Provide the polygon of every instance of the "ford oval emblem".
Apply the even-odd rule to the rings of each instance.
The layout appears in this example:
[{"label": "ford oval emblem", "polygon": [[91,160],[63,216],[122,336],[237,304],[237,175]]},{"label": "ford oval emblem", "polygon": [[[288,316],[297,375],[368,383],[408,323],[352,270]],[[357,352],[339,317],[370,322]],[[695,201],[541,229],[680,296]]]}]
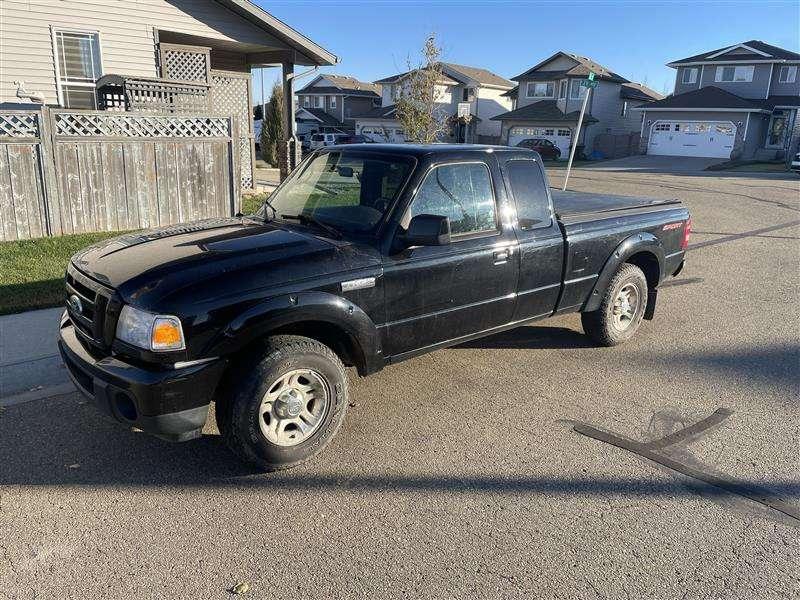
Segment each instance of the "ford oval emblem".
[{"label": "ford oval emblem", "polygon": [[71,310],[77,314],[82,314],[83,310],[82,301],[78,296],[73,294],[69,297],[68,301],[68,305]]}]

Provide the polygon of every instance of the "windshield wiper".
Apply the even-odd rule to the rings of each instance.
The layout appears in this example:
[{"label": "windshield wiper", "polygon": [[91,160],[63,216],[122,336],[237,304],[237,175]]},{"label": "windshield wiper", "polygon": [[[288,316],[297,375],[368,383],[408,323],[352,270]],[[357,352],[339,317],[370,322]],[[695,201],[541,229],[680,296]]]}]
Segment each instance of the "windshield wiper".
[{"label": "windshield wiper", "polygon": [[299,221],[302,225],[313,225],[329,234],[337,239],[342,239],[342,233],[332,226],[319,220],[310,213],[304,212],[296,215],[282,214],[280,218]]}]

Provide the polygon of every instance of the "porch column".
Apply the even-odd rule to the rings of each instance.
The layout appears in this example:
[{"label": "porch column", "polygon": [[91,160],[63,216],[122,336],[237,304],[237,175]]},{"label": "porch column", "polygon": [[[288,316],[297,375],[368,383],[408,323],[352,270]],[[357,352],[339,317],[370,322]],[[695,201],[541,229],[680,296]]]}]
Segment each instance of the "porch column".
[{"label": "porch column", "polygon": [[296,136],[295,108],[294,103],[294,65],[293,61],[284,61],[282,64],[282,84],[284,95],[284,130],[286,133],[286,140],[283,146],[279,162],[281,180],[284,180],[298,164],[300,159],[299,155],[300,147],[297,143]]}]

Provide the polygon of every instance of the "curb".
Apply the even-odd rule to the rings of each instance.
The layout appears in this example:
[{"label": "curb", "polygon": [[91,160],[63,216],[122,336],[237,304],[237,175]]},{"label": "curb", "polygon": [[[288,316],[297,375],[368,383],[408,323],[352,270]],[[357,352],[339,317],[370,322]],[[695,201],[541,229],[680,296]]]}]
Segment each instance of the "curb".
[{"label": "curb", "polygon": [[33,390],[5,397],[0,399],[0,408],[5,408],[34,401],[47,399],[53,397],[73,393],[78,391],[76,387],[70,382]]}]

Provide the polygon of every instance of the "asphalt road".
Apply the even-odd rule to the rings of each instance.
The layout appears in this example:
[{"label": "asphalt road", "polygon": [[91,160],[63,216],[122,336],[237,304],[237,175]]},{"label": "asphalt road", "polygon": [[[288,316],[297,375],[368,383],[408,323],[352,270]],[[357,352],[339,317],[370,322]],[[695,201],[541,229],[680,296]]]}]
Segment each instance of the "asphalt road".
[{"label": "asphalt road", "polygon": [[582,171],[574,172],[571,189],[682,198],[692,210],[696,232],[686,271],[660,294],[657,316],[629,344],[613,349],[592,348],[582,336],[578,317],[568,316],[409,361],[363,381],[353,377],[354,404],[335,442],[313,464],[278,475],[251,474],[228,455],[211,423],[203,440],[175,446],[104,422],[76,395],[7,407],[0,416],[0,598],[226,598],[236,582],[249,582],[248,598],[519,598],[796,598],[800,592],[797,521],[752,501],[703,485],[624,450],[573,432],[574,420],[645,442],[699,421],[723,406],[733,413],[692,443],[672,449],[673,456],[704,471],[767,488],[800,509],[798,406],[800,347],[797,301],[800,296],[800,179]]}]

